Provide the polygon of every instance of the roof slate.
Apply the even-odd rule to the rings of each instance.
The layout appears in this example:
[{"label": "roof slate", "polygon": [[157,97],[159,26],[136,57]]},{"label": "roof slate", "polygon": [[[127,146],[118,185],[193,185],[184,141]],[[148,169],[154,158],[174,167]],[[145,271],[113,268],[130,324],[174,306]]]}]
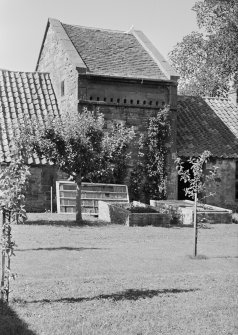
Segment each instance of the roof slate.
[{"label": "roof slate", "polygon": [[[58,115],[59,113],[56,99],[51,82],[50,77],[48,73],[41,73],[37,72],[33,73],[27,72],[16,72],[5,70],[0,70],[0,163],[6,163],[10,162],[10,143],[13,138],[15,130],[19,132],[22,124],[27,120],[31,120],[36,119],[41,126],[47,120],[48,116]],[[27,163],[32,164],[45,164],[46,160],[41,160],[36,156],[32,156]]]},{"label": "roof slate", "polygon": [[189,157],[190,156],[198,156],[205,150],[209,150],[212,154],[213,157],[228,158],[238,158],[238,107],[229,100],[227,99],[207,98],[184,96],[179,96],[178,99],[177,148],[179,156]]},{"label": "roof slate", "polygon": [[119,31],[108,30],[93,28],[88,28],[74,25],[62,24],[62,25],[69,38],[87,67],[87,72],[93,74],[100,75],[138,78],[162,80],[168,80],[159,67],[150,55],[139,42],[135,36],[131,33],[127,33]]}]

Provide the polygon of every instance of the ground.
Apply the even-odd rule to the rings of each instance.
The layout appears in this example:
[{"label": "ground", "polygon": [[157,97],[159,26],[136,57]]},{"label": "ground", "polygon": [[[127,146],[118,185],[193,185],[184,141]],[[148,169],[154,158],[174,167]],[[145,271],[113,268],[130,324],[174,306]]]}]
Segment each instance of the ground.
[{"label": "ground", "polygon": [[29,220],[39,224],[14,226],[13,233],[18,246],[11,266],[18,276],[13,283],[9,307],[0,305],[0,335],[93,335],[136,335],[177,334],[215,335],[219,334],[233,335],[238,334],[238,310],[237,306],[238,288],[237,272],[238,268],[238,224],[212,225],[210,229],[203,229],[199,231],[198,250],[201,259],[192,259],[193,245],[193,228],[133,227],[102,225],[97,227],[97,221],[90,222],[88,226],[78,227],[73,226],[72,216],[58,216],[56,220],[54,215],[29,215]]}]

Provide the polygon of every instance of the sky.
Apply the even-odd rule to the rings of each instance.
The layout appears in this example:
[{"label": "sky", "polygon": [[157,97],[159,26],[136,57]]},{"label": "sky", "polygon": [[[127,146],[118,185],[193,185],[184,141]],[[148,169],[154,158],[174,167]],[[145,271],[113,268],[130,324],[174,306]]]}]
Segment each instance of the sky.
[{"label": "sky", "polygon": [[167,59],[167,55],[173,48],[186,35],[197,29],[195,12],[191,10],[196,0],[0,0],[0,68],[17,71],[34,71],[39,53],[47,21],[49,17],[57,19],[64,23],[109,29],[127,31],[133,25],[135,29],[142,30],[145,34],[163,55]]}]

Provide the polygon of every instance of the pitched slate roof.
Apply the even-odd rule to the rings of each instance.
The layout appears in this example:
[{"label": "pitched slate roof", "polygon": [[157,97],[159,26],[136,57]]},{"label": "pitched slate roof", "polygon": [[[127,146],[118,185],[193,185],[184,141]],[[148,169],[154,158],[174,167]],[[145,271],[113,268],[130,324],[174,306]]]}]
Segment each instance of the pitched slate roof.
[{"label": "pitched slate roof", "polygon": [[58,19],[49,18],[46,28],[38,59],[36,67],[36,71],[38,70],[42,52],[44,48],[44,45],[49,29],[53,32],[57,40],[61,45],[67,54],[70,61],[79,71],[79,73],[85,73],[91,75],[112,77],[154,80],[165,81],[177,81],[179,77],[175,71],[143,33],[142,31],[132,29],[127,32],[103,29],[99,28],[92,28],[62,23]]},{"label": "pitched slate roof", "polygon": [[[56,99],[51,82],[50,77],[48,73],[42,73],[16,72],[4,70],[0,70],[0,162],[10,162],[10,143],[14,135],[14,132],[20,130],[21,126],[26,120],[30,120],[34,118],[38,121],[40,125],[44,123],[49,115],[53,116],[59,113]],[[41,164],[46,163],[45,160],[40,161],[38,157],[36,156],[29,158],[29,164]]]},{"label": "pitched slate roof", "polygon": [[88,28],[74,25],[62,24],[63,27],[87,67],[87,71],[94,74],[115,76],[128,77],[135,77],[166,80],[167,79],[156,63],[141,45],[133,34],[116,31],[92,28]]},{"label": "pitched slate roof", "polygon": [[213,157],[233,158],[238,158],[238,107],[229,100],[227,99],[207,98],[184,96],[178,96],[178,112],[177,145],[178,155],[186,157],[200,155],[205,150],[209,150],[212,154]]}]

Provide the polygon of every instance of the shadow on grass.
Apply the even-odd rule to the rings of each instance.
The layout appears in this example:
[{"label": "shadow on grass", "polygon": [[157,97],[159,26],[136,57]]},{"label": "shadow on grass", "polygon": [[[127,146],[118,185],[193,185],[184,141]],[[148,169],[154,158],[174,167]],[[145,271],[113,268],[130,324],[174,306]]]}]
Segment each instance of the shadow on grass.
[{"label": "shadow on grass", "polygon": [[222,259],[229,259],[238,258],[238,256],[213,256],[215,257],[211,257],[209,258]]},{"label": "shadow on grass", "polygon": [[36,333],[35,333],[29,329],[26,323],[17,316],[16,312],[11,309],[6,303],[0,300],[0,334],[3,335],[36,335]]},{"label": "shadow on grass", "polygon": [[207,256],[202,254],[199,254],[195,256],[194,255],[190,255],[186,256],[190,259],[195,260],[206,260],[210,258],[208,257]]},{"label": "shadow on grass", "polygon": [[28,220],[30,221],[26,221],[25,225],[39,225],[58,226],[70,227],[75,228],[75,227],[79,228],[82,228],[88,226],[92,227],[96,227],[107,226],[108,224],[108,223],[101,221],[94,220],[94,221],[85,220],[80,224],[76,223],[76,221],[70,220]]},{"label": "shadow on grass", "polygon": [[21,249],[16,249],[16,251],[24,252],[25,251],[40,251],[44,250],[49,251],[63,250],[74,251],[93,250],[108,250],[108,248],[97,248],[91,247],[93,248],[86,248],[82,247],[78,248],[70,247],[47,247],[43,248],[41,248],[43,247],[37,248]]},{"label": "shadow on grass", "polygon": [[92,297],[81,297],[77,298],[73,297],[69,298],[64,298],[52,300],[47,299],[28,301],[16,300],[16,302],[23,303],[23,304],[32,303],[53,303],[57,302],[68,303],[75,303],[87,301],[99,300],[103,299],[115,301],[129,300],[133,300],[135,301],[141,299],[152,298],[156,296],[167,294],[167,295],[174,294],[184,293],[197,291],[199,289],[173,289],[151,290],[145,290],[129,289],[122,292],[115,293],[109,294],[104,294]]}]

